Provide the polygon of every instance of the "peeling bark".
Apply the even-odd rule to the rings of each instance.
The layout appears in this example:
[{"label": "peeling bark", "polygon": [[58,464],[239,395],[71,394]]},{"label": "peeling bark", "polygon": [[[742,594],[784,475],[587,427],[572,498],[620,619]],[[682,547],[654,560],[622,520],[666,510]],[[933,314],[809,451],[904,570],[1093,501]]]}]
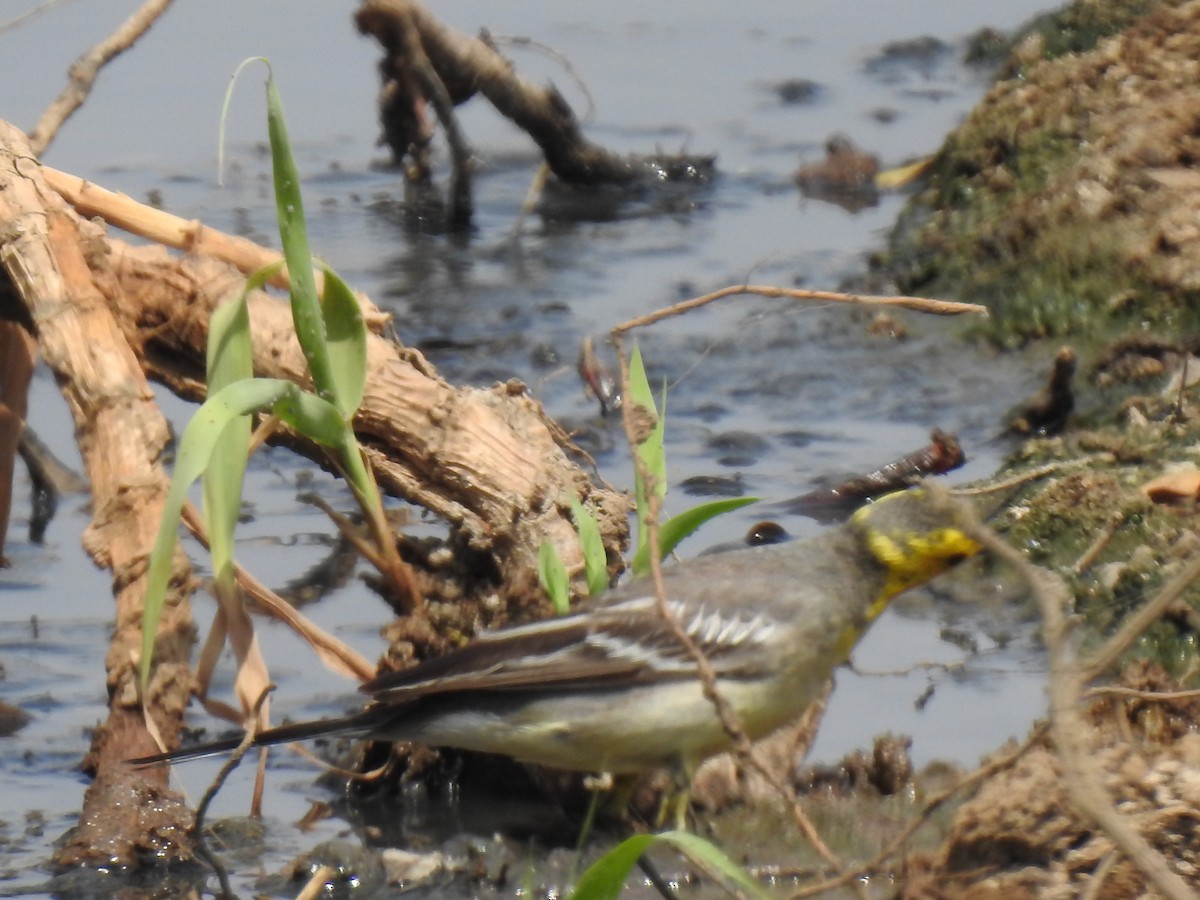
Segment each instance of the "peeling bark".
[{"label": "peeling bark", "polygon": [[8,522],[11,510],[14,467],[25,425],[28,388],[35,362],[36,346],[24,322],[15,320],[26,318],[4,291],[0,291],[0,569],[7,565],[4,553]]},{"label": "peeling bark", "polygon": [[[472,548],[491,553],[504,580],[521,580],[535,568],[540,542],[551,539],[571,572],[581,572],[582,558],[568,509],[570,496],[580,497],[598,515],[607,544],[617,552],[625,539],[628,499],[597,488],[567,457],[556,436],[556,429],[518,382],[487,390],[454,388],[439,377],[420,353],[374,335],[368,337],[367,392],[353,424],[384,490],[435,512],[466,535]],[[244,277],[222,263],[199,257],[177,259],[156,247],[134,248],[112,239],[111,265],[123,288],[118,319],[149,370],[183,396],[202,399],[205,388],[197,376],[202,369],[209,317],[216,305],[242,288]],[[293,331],[288,303],[257,291],[249,300],[257,375],[309,385],[306,365]],[[324,461],[320,449],[294,436],[288,442],[314,460]]]},{"label": "peeling bark", "polygon": [[[109,311],[110,299],[121,291],[115,280],[94,276],[84,254],[95,245],[95,228],[82,222],[45,183],[24,136],[7,123],[0,125],[0,264],[30,319],[44,358],[54,372],[72,414],[93,496],[93,517],[83,541],[96,564],[112,569],[117,624],[106,661],[110,716],[95,732],[86,767],[96,775],[85,796],[80,824],[56,856],[61,864],[137,865],[148,850],[166,859],[186,856],[187,850],[175,841],[190,824],[190,815],[166,790],[167,769],[131,772],[123,761],[156,748],[141,716],[136,670],[147,558],[157,528],[169,482],[158,460],[169,434],[136,358]],[[164,735],[177,733],[190,691],[188,655],[194,632],[185,590],[191,580],[190,569],[180,551],[158,636],[155,663],[146,701]],[[161,814],[152,831],[137,827],[150,797]]]}]

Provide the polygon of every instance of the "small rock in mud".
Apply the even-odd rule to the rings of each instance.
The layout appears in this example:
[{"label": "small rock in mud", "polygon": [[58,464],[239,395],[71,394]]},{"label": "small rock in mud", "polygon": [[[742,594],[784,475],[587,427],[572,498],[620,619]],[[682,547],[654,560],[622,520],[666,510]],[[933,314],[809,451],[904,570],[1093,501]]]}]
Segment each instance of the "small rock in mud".
[{"label": "small rock in mud", "polygon": [[786,105],[799,105],[812,103],[818,99],[823,91],[822,86],[816,82],[802,78],[790,78],[771,85],[772,92]]},{"label": "small rock in mud", "polygon": [[836,204],[852,212],[878,204],[878,191],[874,182],[880,167],[878,157],[858,149],[848,137],[839,134],[830,137],[825,146],[826,158],[819,162],[803,165],[796,171],[794,178],[805,196]]},{"label": "small rock in mud", "polygon": [[6,737],[16,733],[27,725],[31,719],[30,715],[20,708],[0,700],[0,737]]}]

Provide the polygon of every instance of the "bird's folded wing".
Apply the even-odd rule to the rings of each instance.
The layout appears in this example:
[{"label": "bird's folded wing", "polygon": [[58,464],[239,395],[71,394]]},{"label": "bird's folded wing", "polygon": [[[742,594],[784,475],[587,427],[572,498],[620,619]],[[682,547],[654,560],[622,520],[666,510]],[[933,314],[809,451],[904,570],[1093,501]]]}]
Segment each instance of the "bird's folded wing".
[{"label": "bird's folded wing", "polygon": [[[380,701],[402,701],[444,692],[548,689],[581,690],[696,677],[696,664],[659,612],[653,597],[639,596],[570,616],[482,634],[465,647],[405,670],[386,674],[363,685],[361,689]],[[735,611],[719,611],[702,604],[675,602],[668,604],[680,628],[695,642],[721,677],[747,677],[761,670],[765,663],[761,650],[778,625],[764,615],[744,616]]]}]

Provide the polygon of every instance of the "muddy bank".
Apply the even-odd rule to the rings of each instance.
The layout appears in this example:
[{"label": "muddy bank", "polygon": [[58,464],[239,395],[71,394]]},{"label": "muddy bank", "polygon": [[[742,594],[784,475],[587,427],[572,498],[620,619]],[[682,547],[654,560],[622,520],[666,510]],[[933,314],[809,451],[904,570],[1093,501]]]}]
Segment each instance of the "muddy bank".
[{"label": "muddy bank", "polygon": [[893,234],[885,265],[905,291],[987,303],[994,313],[988,336],[1009,346],[1034,338],[1134,326],[1184,330],[1200,322],[1200,232],[1195,215],[1200,202],[1200,99],[1193,89],[1200,75],[1200,2],[1078,3],[1019,38],[1004,77],[943,145],[924,188],[912,199]]},{"label": "muddy bank", "polygon": [[[910,874],[899,896],[929,898],[1121,897],[1144,896],[1146,879],[1104,831],[1072,808],[1063,788],[1064,769],[1052,741],[1042,737],[1017,763],[992,779],[956,814],[949,838],[938,853],[909,858]],[[1087,748],[1103,773],[1103,786],[1122,815],[1193,889],[1197,887],[1196,835],[1200,820],[1200,738],[1191,727],[1196,715],[1195,697],[1156,702],[1137,692],[1168,692],[1179,687],[1154,666],[1140,666],[1128,672],[1121,693],[1099,694],[1087,708]]]},{"label": "muddy bank", "polygon": [[[987,491],[1002,511],[993,523],[1026,559],[1064,578],[1076,677],[1090,695],[1075,737],[1096,777],[1096,803],[1114,818],[1103,823],[1071,797],[1066,783],[1079,775],[1056,740],[1039,731],[1027,753],[989,777],[956,814],[940,851],[908,857],[902,897],[1120,897],[1144,894],[1157,865],[1159,894],[1196,890],[1197,781],[1200,777],[1192,696],[1200,637],[1195,571],[1200,425],[1193,382],[1196,348],[1189,338],[1200,321],[1200,171],[1200,101],[1193,91],[1200,68],[1200,2],[1074,4],[1050,30],[1031,30],[1016,44],[1007,74],[942,146],[926,183],[905,209],[882,262],[905,290],[987,303],[993,313],[986,337],[1008,347],[1051,336],[1071,335],[1080,353],[1072,411],[1061,434],[1024,441]],[[1119,653],[1096,649],[1141,618],[1137,635]],[[1146,852],[1129,852],[1131,834]]]},{"label": "muddy bank", "polygon": [[[1160,371],[1131,385],[1115,375],[1157,368],[1126,341],[1085,375],[1092,401],[1091,422],[1074,417],[1060,436],[1027,440],[992,484],[979,489],[1003,499],[994,524],[1023,557],[1059,577],[1065,588],[1063,613],[1070,620],[1068,671],[1088,700],[1075,736],[1097,776],[1097,802],[1163,857],[1163,865],[1194,889],[1197,806],[1192,786],[1200,779],[1193,708],[1200,620],[1195,610],[1197,557],[1196,515],[1200,473],[1195,464],[1200,428],[1194,393]],[[1063,785],[1078,772],[1040,725],[1028,751],[989,778],[958,812],[939,852],[908,858],[904,897],[1006,897],[1135,896],[1148,887],[1145,865],[1117,847],[1112,831],[1081,810]],[[1183,372],[1185,353],[1166,354],[1166,369]],[[1050,693],[1057,689],[1051,660]]]}]

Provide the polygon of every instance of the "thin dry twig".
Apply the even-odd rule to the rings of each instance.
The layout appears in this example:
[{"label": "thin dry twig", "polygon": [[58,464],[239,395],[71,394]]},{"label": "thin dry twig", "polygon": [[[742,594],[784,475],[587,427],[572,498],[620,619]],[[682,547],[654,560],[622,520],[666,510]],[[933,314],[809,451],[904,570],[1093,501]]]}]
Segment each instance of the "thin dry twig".
[{"label": "thin dry twig", "polygon": [[810,300],[874,306],[898,307],[936,315],[956,315],[971,313],[987,315],[987,308],[982,305],[907,296],[890,296],[860,295],[826,291],[743,284],[731,286],[685,301],[627,321],[612,328],[614,337],[634,329],[647,326],[668,318],[680,315],[729,296],[748,294],[771,298]]},{"label": "thin dry twig", "polygon": [[955,494],[961,496],[978,496],[1003,491],[1047,476],[1063,469],[1089,465],[1096,463],[1108,463],[1114,460],[1113,454],[1105,452],[1072,459],[1052,462],[1021,472],[1001,481],[993,482],[973,488],[955,488]]},{"label": "thin dry twig", "polygon": [[[705,696],[714,706],[724,729],[734,743],[734,755],[740,763],[758,773],[777,793],[779,797],[788,799],[794,821],[818,854],[833,868],[840,869],[842,862],[825,843],[787,786],[759,760],[735,710],[719,689],[715,672],[704,653],[680,626],[667,605],[661,566],[658,529],[659,497],[649,484],[652,477],[636,448],[638,443],[637,431],[632,402],[622,405],[623,424],[638,474],[648,486],[646,492],[649,508],[646,513],[647,537],[650,547],[651,578],[654,585],[658,611],[678,641],[695,663]],[[614,330],[612,337],[617,353],[623,396],[630,396],[629,368],[620,333]]]},{"label": "thin dry twig", "polygon": [[1093,872],[1088,882],[1086,893],[1082,895],[1081,900],[1098,900],[1102,895],[1101,891],[1106,880],[1123,857],[1119,852],[1114,850],[1107,853]]},{"label": "thin dry twig", "polygon": [[256,700],[252,711],[245,721],[246,730],[242,741],[222,766],[206,791],[197,807],[194,820],[193,831],[196,851],[215,871],[221,886],[220,897],[231,898],[235,896],[231,889],[227,873],[223,866],[207,845],[203,832],[204,821],[208,808],[227,779],[253,745],[259,730],[260,712],[265,702],[273,689],[273,685],[268,685]]},{"label": "thin dry twig", "polygon": [[[41,172],[47,183],[85,219],[98,216],[111,225],[133,234],[186,253],[217,259],[230,264],[246,275],[284,261],[281,252],[260,245],[246,238],[229,234],[207,226],[197,220],[189,220],[139,202],[124,194],[112,191],[78,176],[43,165]],[[372,331],[378,333],[391,321],[391,315],[381,310],[364,294],[355,292],[365,322]],[[267,283],[288,291],[292,283],[287,269],[283,266]],[[313,270],[318,292],[324,291],[324,271],[318,266]]]},{"label": "thin dry twig", "polygon": [[1078,559],[1072,568],[1073,574],[1077,576],[1086,571],[1100,555],[1129,515],[1129,510],[1122,508],[1112,513],[1091,544]]},{"label": "thin dry twig", "polygon": [[1083,695],[1088,698],[1106,696],[1120,697],[1157,702],[1188,700],[1200,698],[1200,689],[1176,691],[1154,691],[1137,689],[1114,685],[1101,685],[1090,689]]},{"label": "thin dry twig", "polygon": [[[1085,667],[1078,666],[1071,657],[1067,644],[1068,623],[1064,612],[1071,600],[1065,582],[1052,572],[1031,565],[1021,553],[984,526],[972,528],[972,536],[996,557],[1013,566],[1027,584],[1040,607],[1043,619],[1043,634],[1050,665],[1050,726],[1055,748],[1062,762],[1063,788],[1077,811],[1101,829],[1124,856],[1134,863],[1159,892],[1172,900],[1194,898],[1195,894],[1179,875],[1170,868],[1166,859],[1113,806],[1104,787],[1101,775],[1091,758],[1086,739],[1088,728],[1079,710],[1081,688],[1091,672],[1104,670],[1108,665],[1098,666],[1093,662]],[[1102,651],[1103,659],[1114,661],[1119,654],[1111,655]],[[1188,569],[1194,568],[1200,573],[1199,557]]]},{"label": "thin dry twig", "polygon": [[64,2],[64,0],[45,0],[27,11],[0,23],[0,33],[13,29],[21,25],[25,22],[35,17]]},{"label": "thin dry twig", "polygon": [[496,46],[506,44],[510,46],[531,48],[559,64],[584,97],[586,106],[584,113],[578,118],[582,124],[589,124],[594,116],[596,107],[594,99],[585,80],[566,55],[549,45],[526,36],[500,35],[486,30],[481,36],[481,40]]},{"label": "thin dry twig", "polygon": [[[317,627],[285,601],[241,567],[234,564],[237,581],[247,595],[256,600],[267,613],[290,627],[312,647],[319,657],[327,666],[335,671],[364,682],[375,676],[377,670],[366,659],[340,640]],[[188,530],[207,548],[207,534],[200,516],[194,506],[190,502],[184,504],[183,521]]]},{"label": "thin dry twig", "polygon": [[69,84],[43,113],[28,137],[29,143],[35,156],[42,156],[61,126],[86,100],[102,67],[134,44],[166,10],[172,0],[148,0],[113,33],[88,50],[73,63],[69,71]]}]

